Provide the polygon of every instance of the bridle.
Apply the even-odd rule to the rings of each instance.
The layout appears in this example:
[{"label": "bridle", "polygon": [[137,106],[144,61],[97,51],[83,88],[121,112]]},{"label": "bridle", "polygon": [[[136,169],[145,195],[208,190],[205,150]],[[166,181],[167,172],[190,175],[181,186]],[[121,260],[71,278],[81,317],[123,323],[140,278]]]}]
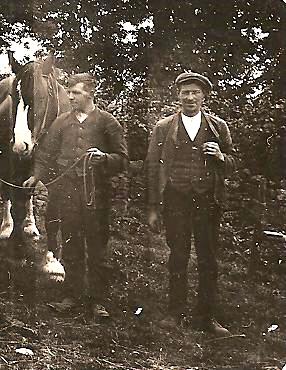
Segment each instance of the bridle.
[{"label": "bridle", "polygon": [[[54,179],[43,185],[48,186],[53,184],[58,181],[63,177],[83,159],[83,171],[84,175],[83,178],[84,196],[85,202],[88,207],[94,206],[96,200],[95,187],[95,172],[92,165],[92,161],[94,153],[84,153],[61,174]],[[33,147],[29,156],[33,155],[36,148],[39,144],[42,138],[48,131],[47,122],[49,109],[51,102],[51,98],[53,95],[54,90],[55,92],[56,108],[56,115],[53,120],[57,118],[60,114],[59,91],[59,85],[56,80],[51,74],[46,75],[42,74],[42,75],[47,81],[47,85],[48,91],[45,109],[43,119],[41,123],[39,131],[36,137],[33,138]],[[14,184],[1,178],[0,177],[0,182],[1,182],[11,187],[19,189],[33,189],[36,187],[25,187],[20,185]],[[16,86],[22,80],[16,78]],[[17,105],[20,99],[17,99]],[[31,108],[31,105],[27,104],[30,108]],[[13,100],[11,92],[10,94]]]},{"label": "bridle", "polygon": [[[55,95],[56,107],[56,114],[52,121],[54,121],[58,117],[60,113],[59,92],[59,85],[54,77],[50,74],[42,74],[42,77],[46,79],[47,87],[47,97],[46,104],[42,121],[40,125],[39,131],[35,137],[33,136],[34,126],[32,131],[31,129],[32,135],[32,139],[33,147],[30,154],[31,156],[38,145],[43,136],[47,133],[49,127],[47,127],[47,122],[48,114],[53,94]],[[20,78],[16,78],[15,82],[17,86],[22,80],[21,76],[25,71],[25,70],[20,73]],[[19,99],[17,99],[16,105],[19,104]],[[31,104],[27,104],[28,105],[31,109]],[[13,95],[12,98],[13,101]],[[22,92],[21,93],[22,96]]]},{"label": "bridle", "polygon": [[[41,139],[47,132],[48,129],[47,124],[47,119],[49,108],[49,104],[51,100],[51,98],[53,94],[53,90],[55,90],[55,94],[56,106],[57,110],[55,118],[52,120],[54,120],[58,117],[60,112],[59,95],[59,86],[55,79],[54,81],[50,75],[43,75],[44,78],[47,78],[47,82],[48,90],[47,100],[46,104],[45,111],[42,122],[40,126],[41,128],[39,131],[38,135],[34,138],[33,137],[33,142],[34,146],[32,151],[34,150],[36,146],[38,146]],[[54,84],[54,89],[53,86],[53,82]]]}]

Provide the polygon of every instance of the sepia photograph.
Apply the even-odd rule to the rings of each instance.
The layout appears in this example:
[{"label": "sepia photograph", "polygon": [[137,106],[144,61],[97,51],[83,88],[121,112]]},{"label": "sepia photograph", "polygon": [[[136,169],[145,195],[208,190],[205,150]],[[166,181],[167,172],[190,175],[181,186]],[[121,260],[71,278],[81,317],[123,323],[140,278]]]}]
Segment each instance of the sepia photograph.
[{"label": "sepia photograph", "polygon": [[1,0],[0,8],[0,370],[286,370],[286,0]]}]

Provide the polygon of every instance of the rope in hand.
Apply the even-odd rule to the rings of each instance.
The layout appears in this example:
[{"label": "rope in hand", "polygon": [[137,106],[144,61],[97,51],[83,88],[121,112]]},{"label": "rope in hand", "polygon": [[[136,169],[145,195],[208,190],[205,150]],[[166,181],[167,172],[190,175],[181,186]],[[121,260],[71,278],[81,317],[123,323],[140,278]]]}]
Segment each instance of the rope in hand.
[{"label": "rope in hand", "polygon": [[[91,165],[92,159],[95,154],[94,152],[87,152],[84,157],[83,168],[83,178],[84,196],[85,202],[87,206],[91,206],[94,204],[95,200],[95,186],[94,167]],[[91,181],[88,181],[88,175],[91,179]]]},{"label": "rope in hand", "polygon": [[[70,166],[61,174],[54,179],[46,183],[42,183],[47,187],[55,183],[65,176],[69,171],[73,168],[83,159],[83,184],[84,198],[87,206],[92,206],[95,201],[95,181],[94,166],[91,164],[96,153],[92,151],[85,153],[81,155],[79,159],[77,160]],[[31,187],[26,187],[14,184],[5,180],[0,177],[0,181],[9,186],[20,189],[35,189],[35,186]],[[92,181],[87,181],[89,177]]]},{"label": "rope in hand", "polygon": [[[84,158],[89,154],[92,154],[90,153],[85,153],[81,155],[79,159],[78,159],[69,167],[61,174],[54,179],[46,183],[43,183],[46,187],[55,183],[60,179],[63,177],[73,168]],[[35,186],[29,187],[28,186],[26,187],[14,184],[5,180],[2,178],[0,178],[0,182],[1,182],[11,187],[21,189],[35,189]]]}]

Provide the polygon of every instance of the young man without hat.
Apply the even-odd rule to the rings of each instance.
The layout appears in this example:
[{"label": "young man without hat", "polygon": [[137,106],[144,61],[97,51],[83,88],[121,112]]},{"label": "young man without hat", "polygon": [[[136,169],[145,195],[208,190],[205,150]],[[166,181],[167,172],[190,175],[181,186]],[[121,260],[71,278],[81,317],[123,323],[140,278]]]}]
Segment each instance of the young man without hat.
[{"label": "young man without hat", "polygon": [[225,336],[230,334],[228,330],[218,323],[216,318],[218,294],[217,290],[218,270],[217,259],[218,237],[221,211],[224,200],[224,179],[231,174],[235,167],[234,152],[231,136],[227,124],[221,119],[206,113],[202,107],[205,98],[212,89],[212,84],[208,78],[195,72],[184,72],[177,77],[175,83],[178,89],[178,95],[181,107],[180,111],[159,121],[155,126],[150,141],[146,162],[148,185],[148,220],[151,230],[160,232],[160,212],[162,211],[167,243],[170,250],[168,265],[169,273],[169,315],[167,320],[163,320],[164,325],[175,325],[181,322],[187,312],[188,278],[187,273],[190,254],[192,234],[193,234],[198,266],[198,297],[195,327],[210,332],[217,336]]},{"label": "young man without hat", "polygon": [[[111,189],[110,178],[125,169],[128,160],[127,147],[121,125],[111,114],[98,108],[94,102],[94,96],[96,83],[94,77],[87,73],[81,73],[70,76],[68,91],[72,111],[63,114],[54,121],[44,139],[35,159],[34,175],[25,182],[24,186],[32,186],[40,180],[44,183],[49,179],[51,173],[57,174],[58,202],[60,213],[63,242],[62,257],[66,272],[66,277],[64,293],[73,307],[75,303],[86,303],[90,313],[97,317],[109,317],[109,313],[106,307],[110,270],[107,259],[107,246],[109,235],[109,217]],[[88,272],[87,277],[88,286],[87,295],[85,295],[85,245],[86,243]],[[84,167],[84,158],[92,157]],[[90,176],[93,170],[94,176]]]}]

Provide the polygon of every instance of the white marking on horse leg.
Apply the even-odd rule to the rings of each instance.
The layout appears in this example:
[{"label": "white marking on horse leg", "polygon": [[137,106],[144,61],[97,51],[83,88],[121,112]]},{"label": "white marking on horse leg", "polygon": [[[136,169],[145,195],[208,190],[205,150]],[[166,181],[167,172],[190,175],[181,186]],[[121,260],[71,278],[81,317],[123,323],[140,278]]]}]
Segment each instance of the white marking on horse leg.
[{"label": "white marking on horse leg", "polygon": [[32,135],[29,129],[28,124],[28,106],[25,107],[24,102],[22,96],[20,96],[20,100],[18,106],[17,105],[16,120],[14,130],[15,142],[13,146],[13,151],[19,154],[30,154],[33,147],[32,140]]},{"label": "white marking on horse leg", "polygon": [[0,229],[0,239],[8,239],[10,236],[13,230],[13,219],[11,215],[11,201],[9,200],[4,200],[3,203],[3,217]]},{"label": "white marking on horse leg", "polygon": [[59,260],[54,257],[53,252],[49,251],[48,250],[46,257],[45,265],[43,267],[43,271],[48,274],[48,275],[51,280],[55,280],[57,282],[63,282],[65,279],[65,271],[64,267]]},{"label": "white marking on horse leg", "polygon": [[24,233],[29,236],[33,237],[35,239],[39,239],[40,233],[36,225],[36,223],[33,210],[33,196],[31,196],[31,197],[26,203],[26,217],[23,224],[24,226]]}]

